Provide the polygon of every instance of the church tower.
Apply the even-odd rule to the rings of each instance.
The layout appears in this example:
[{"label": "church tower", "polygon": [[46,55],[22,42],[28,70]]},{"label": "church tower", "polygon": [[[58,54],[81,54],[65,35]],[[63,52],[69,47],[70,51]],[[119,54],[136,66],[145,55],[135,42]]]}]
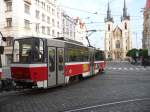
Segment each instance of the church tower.
[{"label": "church tower", "polygon": [[111,12],[110,8],[109,3],[108,1],[107,15],[107,17],[105,19],[105,37],[104,42],[105,40],[104,44],[105,42],[105,51],[106,59],[109,58],[113,57],[112,56],[111,50],[112,46],[111,37],[112,39],[113,33],[112,35],[113,29],[113,22],[114,24],[113,17],[111,16]]},{"label": "church tower", "polygon": [[131,37],[130,22],[130,17],[127,13],[126,0],[124,0],[123,17],[122,15],[121,20],[122,37],[121,45],[122,51],[122,58],[125,59],[126,58],[126,54],[128,51],[128,50],[132,49],[132,41]]}]

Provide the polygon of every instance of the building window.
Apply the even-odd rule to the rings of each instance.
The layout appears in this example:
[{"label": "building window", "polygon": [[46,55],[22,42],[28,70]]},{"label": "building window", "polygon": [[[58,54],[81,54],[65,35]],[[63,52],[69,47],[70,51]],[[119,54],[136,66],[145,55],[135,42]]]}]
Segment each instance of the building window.
[{"label": "building window", "polygon": [[36,11],[36,18],[39,19],[40,17],[40,13],[37,9]]},{"label": "building window", "polygon": [[45,26],[42,26],[42,33],[45,34]]},{"label": "building window", "polygon": [[55,9],[52,9],[52,15],[55,15]]},{"label": "building window", "polygon": [[28,29],[30,28],[30,21],[25,19],[24,22],[24,27]]},{"label": "building window", "polygon": [[50,27],[47,27],[47,35],[50,35]]},{"label": "building window", "polygon": [[125,23],[125,30],[127,30],[127,23]]},{"label": "building window", "polygon": [[59,12],[57,12],[57,16],[59,19]]},{"label": "building window", "polygon": [[7,2],[6,5],[6,11],[9,11],[7,12],[12,11],[12,2]]},{"label": "building window", "polygon": [[60,33],[58,32],[57,32],[57,36],[58,38]]},{"label": "building window", "polygon": [[110,31],[110,24],[108,24],[108,31]]},{"label": "building window", "polygon": [[7,27],[12,27],[12,18],[6,18],[6,23]]},{"label": "building window", "polygon": [[49,5],[47,5],[47,12],[49,12],[50,14],[51,10],[51,9]]},{"label": "building window", "polygon": [[6,21],[7,27],[12,27],[12,18],[6,18]]},{"label": "building window", "polygon": [[37,28],[35,28],[37,33],[41,32],[39,30],[39,24],[37,22],[36,27]]},{"label": "building window", "polygon": [[46,9],[48,13],[49,9],[49,6],[47,4],[47,9]]},{"label": "building window", "polygon": [[56,20],[52,19],[52,24],[54,28],[55,26],[55,21]]},{"label": "building window", "polygon": [[39,5],[39,0],[36,0],[36,5],[40,6]]},{"label": "building window", "polygon": [[56,31],[52,30],[52,36],[55,37],[55,32]]},{"label": "building window", "polygon": [[72,37],[72,32],[70,32],[70,36]]},{"label": "building window", "polygon": [[116,42],[116,48],[118,48],[119,50],[120,46],[120,41],[118,39]]},{"label": "building window", "polygon": [[6,45],[8,46],[12,46],[13,44],[13,39],[15,38],[11,37],[7,37],[6,40]]},{"label": "building window", "polygon": [[26,4],[24,5],[25,11],[25,13],[30,14],[30,6]]},{"label": "building window", "polygon": [[41,2],[43,10],[44,8],[45,10],[45,3],[43,2]]},{"label": "building window", "polygon": [[42,14],[42,21],[45,21],[45,16],[46,15]]},{"label": "building window", "polygon": [[60,25],[59,20],[57,23],[57,26],[59,29]]},{"label": "building window", "polygon": [[50,24],[50,17],[47,17],[47,23]]}]

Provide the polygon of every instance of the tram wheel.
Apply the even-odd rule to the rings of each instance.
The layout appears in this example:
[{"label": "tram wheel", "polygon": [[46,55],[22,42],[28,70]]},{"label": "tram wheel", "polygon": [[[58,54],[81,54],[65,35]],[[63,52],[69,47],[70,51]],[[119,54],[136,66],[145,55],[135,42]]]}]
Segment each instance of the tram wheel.
[{"label": "tram wheel", "polygon": [[80,78],[78,77],[80,76],[73,76],[69,78],[69,83],[74,83],[78,82]]}]

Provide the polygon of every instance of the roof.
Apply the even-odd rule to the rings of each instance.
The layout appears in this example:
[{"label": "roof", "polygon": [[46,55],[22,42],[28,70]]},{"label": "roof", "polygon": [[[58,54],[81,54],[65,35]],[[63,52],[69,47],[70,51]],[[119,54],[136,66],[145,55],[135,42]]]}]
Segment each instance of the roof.
[{"label": "roof", "polygon": [[146,4],[145,8],[148,9],[150,8],[150,0],[147,0],[146,3]]},{"label": "roof", "polygon": [[115,29],[114,28],[114,32],[118,31],[118,29],[121,33],[122,31],[122,29],[117,25]]}]

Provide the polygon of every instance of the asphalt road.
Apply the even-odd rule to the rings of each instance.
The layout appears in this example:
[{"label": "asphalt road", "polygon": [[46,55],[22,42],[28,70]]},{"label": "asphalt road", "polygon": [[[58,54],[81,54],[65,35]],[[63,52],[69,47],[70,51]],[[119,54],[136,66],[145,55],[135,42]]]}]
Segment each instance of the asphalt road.
[{"label": "asphalt road", "polygon": [[16,92],[6,93],[0,94],[0,112],[150,112],[150,67],[145,68],[141,66],[135,66],[125,62],[111,62],[107,64],[106,69],[104,73],[85,80],[77,83],[75,83],[65,87],[60,87],[44,90],[32,90],[21,92]]}]

